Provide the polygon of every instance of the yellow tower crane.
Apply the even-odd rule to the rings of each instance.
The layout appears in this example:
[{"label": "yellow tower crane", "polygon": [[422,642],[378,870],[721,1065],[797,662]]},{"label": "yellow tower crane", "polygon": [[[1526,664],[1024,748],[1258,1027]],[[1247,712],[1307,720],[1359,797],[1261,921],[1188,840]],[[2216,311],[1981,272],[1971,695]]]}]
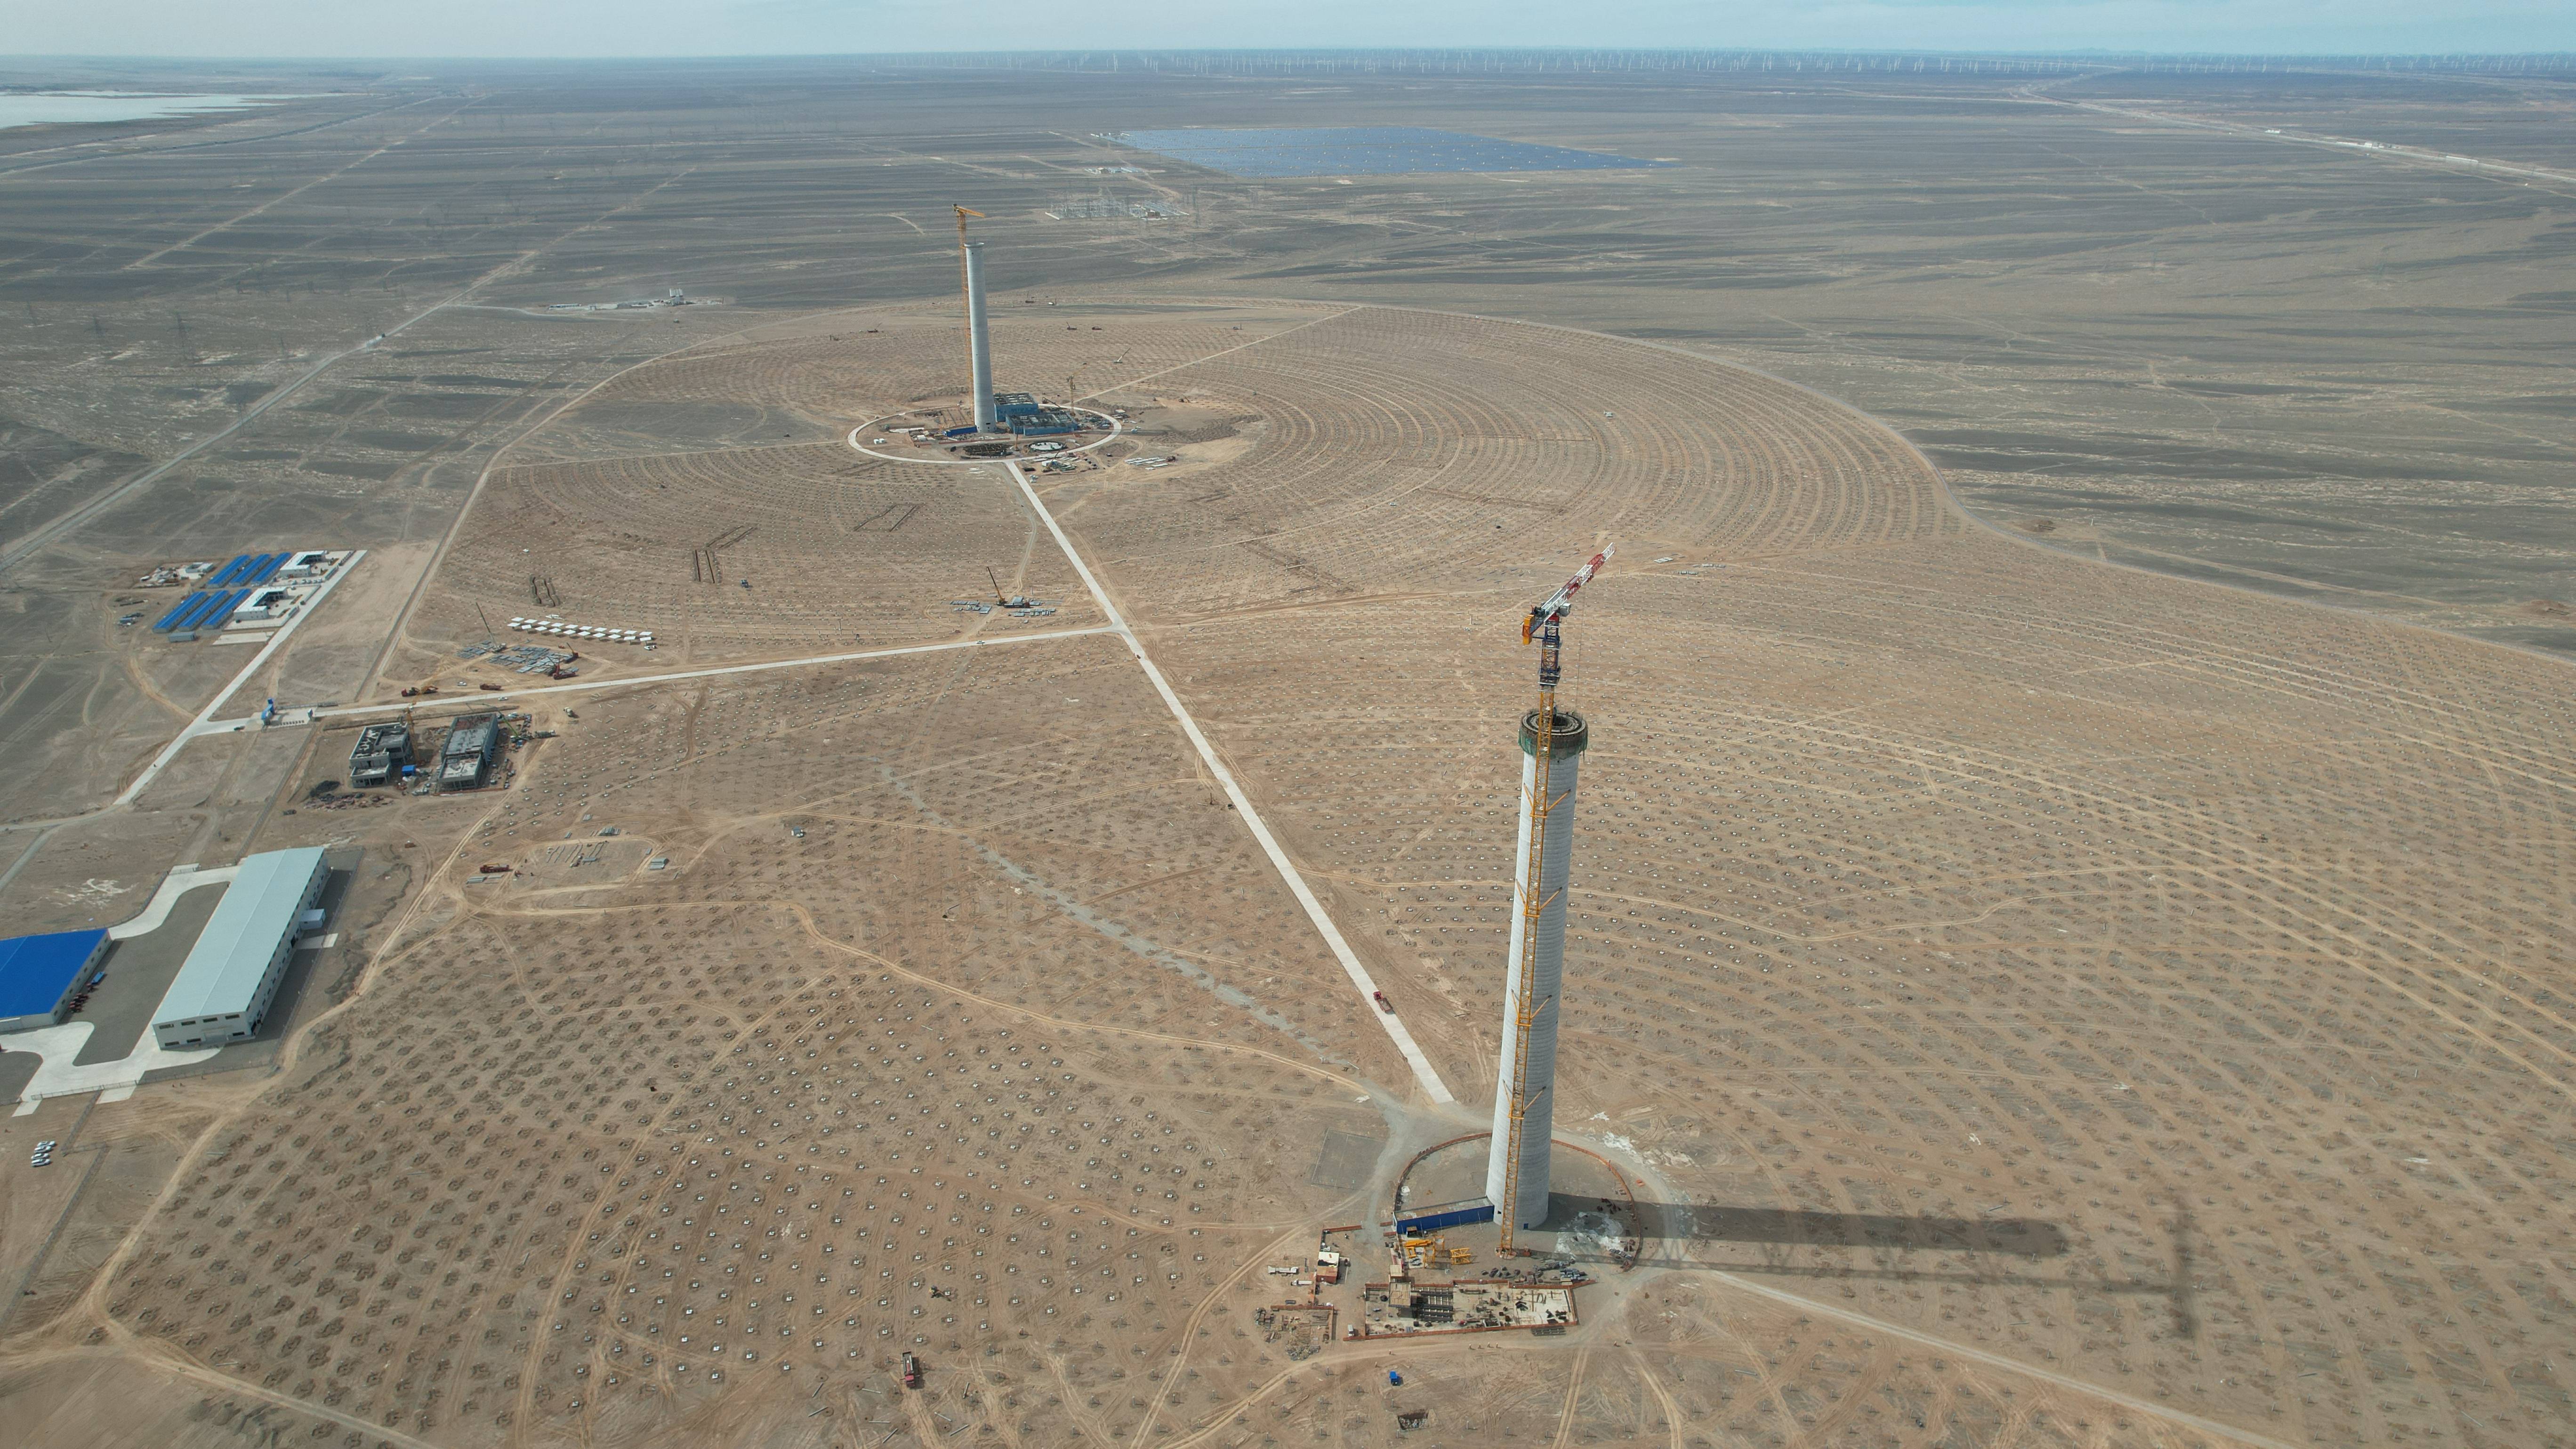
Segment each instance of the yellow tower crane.
[{"label": "yellow tower crane", "polygon": [[1519,1211],[1521,1148],[1526,1114],[1534,1099],[1529,1076],[1530,1038],[1534,1018],[1544,1005],[1534,994],[1541,915],[1547,903],[1542,880],[1548,817],[1556,801],[1550,798],[1551,751],[1556,719],[1555,693],[1561,674],[1561,626],[1575,595],[1611,558],[1616,546],[1606,546],[1545,601],[1532,607],[1523,625],[1523,642],[1539,644],[1539,695],[1532,751],[1534,772],[1525,803],[1528,849],[1520,896],[1522,916],[1516,990],[1511,1004],[1514,1036],[1513,1069],[1504,1143],[1504,1181],[1501,1199],[1495,1203],[1500,1253],[1510,1255]]}]

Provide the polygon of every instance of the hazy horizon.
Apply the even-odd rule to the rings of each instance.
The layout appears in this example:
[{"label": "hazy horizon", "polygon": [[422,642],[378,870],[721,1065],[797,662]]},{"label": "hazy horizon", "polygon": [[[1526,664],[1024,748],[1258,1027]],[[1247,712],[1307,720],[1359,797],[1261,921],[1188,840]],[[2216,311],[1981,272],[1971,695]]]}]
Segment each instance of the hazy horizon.
[{"label": "hazy horizon", "polygon": [[[1180,12],[1131,0],[1104,0],[1069,30],[1062,9],[1019,0],[955,7],[894,0],[740,0],[713,8],[664,0],[557,0],[533,5],[469,0],[436,11],[364,11],[307,0],[253,0],[218,12],[156,0],[108,0],[24,15],[8,41],[11,59],[258,60],[662,59],[1088,50],[1365,50],[1454,48],[1684,50],[1711,49],[2062,55],[2086,51],[2227,56],[2483,55],[2576,52],[2576,0],[2472,0],[2435,15],[2400,0],[2280,0],[2249,4],[2210,0],[1855,0],[1742,5],[1722,14],[1676,0],[1649,0],[1608,15],[1518,1],[1473,4],[1439,0],[1399,9],[1349,0],[1322,0],[1289,10],[1228,0]],[[1064,44],[993,46],[979,40],[1062,34]]]}]

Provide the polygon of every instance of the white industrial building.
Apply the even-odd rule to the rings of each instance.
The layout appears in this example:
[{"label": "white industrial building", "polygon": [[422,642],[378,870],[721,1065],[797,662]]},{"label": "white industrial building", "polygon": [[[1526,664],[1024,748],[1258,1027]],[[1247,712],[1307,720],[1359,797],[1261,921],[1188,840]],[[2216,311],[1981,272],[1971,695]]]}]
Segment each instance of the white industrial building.
[{"label": "white industrial building", "polygon": [[322,848],[309,847],[250,855],[244,859],[165,996],[152,1024],[156,1039],[164,1049],[203,1047],[250,1039],[272,1003],[295,944],[328,879]]}]

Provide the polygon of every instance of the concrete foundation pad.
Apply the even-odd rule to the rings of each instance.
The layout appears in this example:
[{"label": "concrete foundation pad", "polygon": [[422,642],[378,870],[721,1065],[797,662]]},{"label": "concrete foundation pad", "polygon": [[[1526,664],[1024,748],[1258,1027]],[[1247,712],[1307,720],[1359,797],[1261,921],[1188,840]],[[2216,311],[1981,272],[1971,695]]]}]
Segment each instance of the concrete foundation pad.
[{"label": "concrete foundation pad", "polygon": [[216,1049],[165,1050],[147,1032],[131,1054],[109,1063],[76,1064],[80,1051],[96,1028],[85,1020],[16,1034],[7,1043],[9,1050],[29,1052],[43,1058],[32,1079],[22,1091],[17,1115],[28,1115],[45,1098],[91,1092],[122,1091],[125,1097],[149,1072],[199,1063],[216,1055]]}]

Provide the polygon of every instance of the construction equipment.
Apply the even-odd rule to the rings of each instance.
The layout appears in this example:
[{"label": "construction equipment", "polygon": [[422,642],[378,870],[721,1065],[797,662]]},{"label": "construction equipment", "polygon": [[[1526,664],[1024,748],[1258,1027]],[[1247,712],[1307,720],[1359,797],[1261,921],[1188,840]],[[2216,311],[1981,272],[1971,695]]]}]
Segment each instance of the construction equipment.
[{"label": "construction equipment", "polygon": [[1006,610],[1029,610],[1045,608],[1045,601],[1018,594],[1005,596],[998,583],[998,578],[991,566],[987,566],[988,578],[994,591],[997,604]]},{"label": "construction equipment", "polygon": [[1561,627],[1576,595],[1611,558],[1616,546],[1605,546],[1546,600],[1532,607],[1523,623],[1523,642],[1539,644],[1537,726],[1533,739],[1534,783],[1527,800],[1529,849],[1520,896],[1523,915],[1517,989],[1512,1005],[1516,1050],[1505,1141],[1500,1146],[1505,1162],[1503,1192],[1494,1206],[1500,1234],[1499,1253],[1510,1257],[1519,1213],[1520,1159],[1524,1123],[1531,1100],[1528,1077],[1531,1024],[1542,1004],[1534,998],[1540,916],[1544,908],[1542,877],[1547,819],[1554,802],[1548,798],[1551,751],[1556,722],[1555,691],[1561,677]]}]

